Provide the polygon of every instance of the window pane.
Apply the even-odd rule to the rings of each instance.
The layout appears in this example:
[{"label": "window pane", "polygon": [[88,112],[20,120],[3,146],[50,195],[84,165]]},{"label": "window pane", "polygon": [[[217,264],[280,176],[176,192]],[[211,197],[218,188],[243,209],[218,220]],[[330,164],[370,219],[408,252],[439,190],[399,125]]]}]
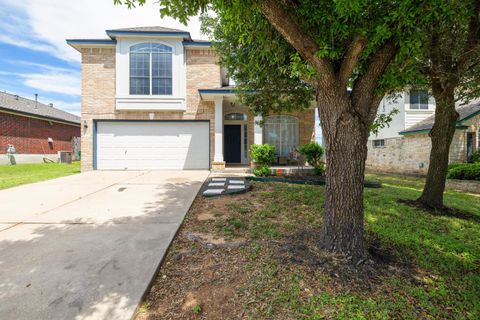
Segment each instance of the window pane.
[{"label": "window pane", "polygon": [[157,95],[161,95],[172,94],[172,57],[171,53],[152,53],[152,94]]},{"label": "window pane", "polygon": [[152,94],[155,95],[171,95],[172,93],[172,82],[171,78],[156,78],[152,79]]},{"label": "window pane", "polygon": [[134,54],[130,54],[130,76],[133,77],[149,77],[149,69],[150,63],[149,58],[149,54],[141,53],[132,53]]},{"label": "window pane", "polygon": [[151,43],[151,52],[154,53],[170,53],[172,52],[172,48],[168,46],[161,44],[155,43]]},{"label": "window pane", "polygon": [[163,54],[153,53],[152,56],[152,76],[155,77],[167,77],[171,78],[172,76],[172,55],[167,53],[168,54]]},{"label": "window pane", "polygon": [[426,92],[420,92],[419,95],[419,108],[422,109],[428,109],[428,93]]},{"label": "window pane", "polygon": [[410,91],[409,95],[410,95],[409,101],[410,107],[410,109],[428,109],[428,103],[429,97],[427,92],[421,91]]},{"label": "window pane", "polygon": [[139,78],[131,77],[130,80],[130,94],[135,95],[149,95],[150,93],[149,78]]},{"label": "window pane", "polygon": [[416,91],[410,91],[409,98],[410,109],[418,109],[419,97],[418,92]]},{"label": "window pane", "polygon": [[264,129],[264,133],[265,143],[275,146],[277,155],[282,156],[288,156],[289,153],[295,150],[298,145],[298,121],[296,118],[289,116],[270,116],[266,118]]},{"label": "window pane", "polygon": [[130,53],[130,94],[135,95],[150,95],[150,86],[149,82],[150,72],[150,58],[148,53]]}]

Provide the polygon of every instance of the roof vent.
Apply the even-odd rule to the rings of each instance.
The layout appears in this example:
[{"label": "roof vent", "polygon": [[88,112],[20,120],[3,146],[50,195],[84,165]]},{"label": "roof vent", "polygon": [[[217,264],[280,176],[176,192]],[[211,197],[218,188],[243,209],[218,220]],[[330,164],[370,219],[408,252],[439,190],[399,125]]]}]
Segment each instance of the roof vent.
[{"label": "roof vent", "polygon": [[19,100],[19,95],[16,95],[14,96],[15,100]]},{"label": "roof vent", "polygon": [[52,107],[53,109],[53,103],[49,103],[49,107]]}]

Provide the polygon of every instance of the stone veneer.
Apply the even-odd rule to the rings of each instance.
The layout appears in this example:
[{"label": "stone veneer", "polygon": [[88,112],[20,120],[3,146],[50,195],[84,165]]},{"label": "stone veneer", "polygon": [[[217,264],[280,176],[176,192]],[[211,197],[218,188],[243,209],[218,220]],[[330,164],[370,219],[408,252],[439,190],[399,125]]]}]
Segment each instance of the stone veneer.
[{"label": "stone veneer", "polygon": [[[373,141],[368,141],[368,155],[366,164],[367,169],[386,172],[421,175],[425,175],[428,170],[431,145],[431,141],[428,133],[418,133],[414,134],[406,134],[401,137],[385,139],[385,147],[373,148]],[[468,126],[468,129],[457,129],[454,136],[450,149],[449,160],[450,163],[457,163],[466,162],[466,140],[467,132],[471,132],[475,133],[474,145],[478,148],[480,147],[479,137],[480,123],[480,114],[465,121],[464,125]]]},{"label": "stone veneer", "polygon": [[[198,89],[203,88],[216,88],[221,86],[220,67],[217,63],[217,55],[213,49],[186,49],[186,112],[119,111],[115,111],[115,48],[83,48],[81,52],[82,58],[82,103],[81,107],[82,129],[82,141],[81,145],[82,157],[82,171],[93,170],[93,119],[112,119],[149,120],[152,113],[154,120],[210,120],[210,150],[212,169],[221,169],[221,167],[213,163],[214,149],[214,130],[215,126],[214,111],[214,102],[201,100]],[[299,117],[299,139],[301,144],[311,141],[314,136],[314,110],[308,110],[291,114]],[[254,116],[243,107],[236,106],[232,108],[228,102],[224,102],[224,114],[231,112],[247,112],[248,116],[249,138],[249,143],[252,144],[254,140]]]}]

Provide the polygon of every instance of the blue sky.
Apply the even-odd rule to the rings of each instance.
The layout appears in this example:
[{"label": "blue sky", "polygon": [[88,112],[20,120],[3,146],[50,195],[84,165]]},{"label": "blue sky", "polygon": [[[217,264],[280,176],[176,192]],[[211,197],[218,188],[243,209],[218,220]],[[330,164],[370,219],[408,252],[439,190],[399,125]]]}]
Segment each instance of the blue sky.
[{"label": "blue sky", "polygon": [[81,77],[80,54],[66,44],[64,39],[75,38],[105,38],[105,30],[114,28],[158,25],[191,31],[193,38],[204,38],[200,33],[200,25],[197,17],[193,17],[189,25],[185,26],[170,18],[160,18],[157,5],[152,1],[147,2],[146,6],[131,10],[113,5],[113,0],[11,0],[0,0],[0,78],[0,90],[33,99],[36,92],[39,96],[39,100],[44,103],[53,103],[55,107],[76,114],[80,114],[80,85]]}]

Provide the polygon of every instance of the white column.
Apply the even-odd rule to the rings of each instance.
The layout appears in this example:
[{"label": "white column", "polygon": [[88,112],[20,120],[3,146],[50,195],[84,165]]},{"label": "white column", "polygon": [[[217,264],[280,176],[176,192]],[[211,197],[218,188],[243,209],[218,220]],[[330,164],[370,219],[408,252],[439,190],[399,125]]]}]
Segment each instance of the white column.
[{"label": "white column", "polygon": [[223,162],[223,105],[223,96],[217,96],[214,98],[215,106],[215,124],[214,147],[214,162]]},{"label": "white column", "polygon": [[262,116],[255,116],[254,121],[254,144],[263,144],[263,129],[259,124],[262,120]]}]

